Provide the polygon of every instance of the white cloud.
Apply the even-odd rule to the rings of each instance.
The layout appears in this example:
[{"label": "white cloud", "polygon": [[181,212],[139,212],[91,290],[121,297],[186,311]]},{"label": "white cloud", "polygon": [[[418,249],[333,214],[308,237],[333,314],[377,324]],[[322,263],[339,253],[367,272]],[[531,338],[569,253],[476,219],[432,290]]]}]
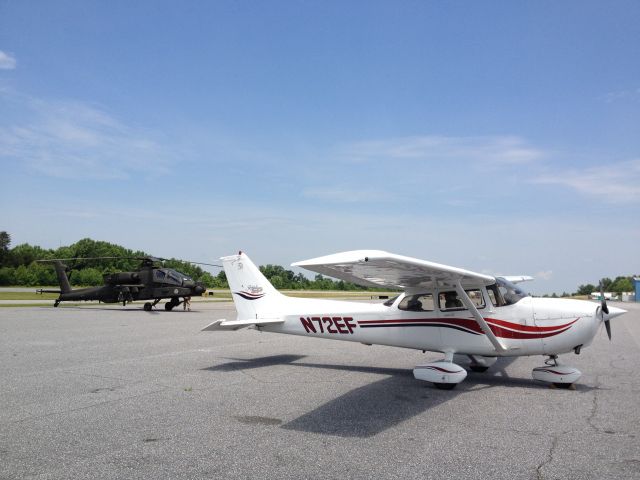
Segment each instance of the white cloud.
[{"label": "white cloud", "polygon": [[12,56],[0,50],[0,69],[11,70],[16,68],[16,64],[17,64],[15,57]]},{"label": "white cloud", "polygon": [[565,170],[541,175],[534,178],[530,183],[543,184],[553,184],[568,187],[582,194],[598,198],[608,203],[635,203],[640,201],[640,159],[630,161],[611,163],[605,166],[590,167],[582,170]]},{"label": "white cloud", "polygon": [[640,87],[635,89],[624,90],[612,91],[607,93],[601,97],[606,103],[613,103],[619,101],[636,101],[640,100]]},{"label": "white cloud", "polygon": [[389,198],[387,194],[383,192],[374,190],[366,190],[359,186],[353,186],[335,187],[331,186],[325,187],[314,187],[303,189],[303,195],[308,198],[332,202],[348,203],[367,202],[378,202]]},{"label": "white cloud", "polygon": [[538,279],[545,280],[547,281],[552,279],[553,275],[553,271],[551,270],[548,270],[544,271],[540,271],[536,273],[533,275],[534,279]]},{"label": "white cloud", "polygon": [[149,134],[140,129],[123,124],[103,109],[96,106],[75,101],[52,101],[33,98],[5,90],[0,93],[0,100],[19,113],[13,120],[0,121],[0,158],[10,158],[21,161],[23,165],[43,175],[62,178],[122,179],[143,171],[153,175],[168,174],[171,154],[167,153],[168,149],[150,138]]},{"label": "white cloud", "polygon": [[505,164],[523,164],[532,162],[543,157],[544,152],[531,146],[523,139],[517,136],[473,136],[463,137],[432,135],[426,135],[356,142],[344,147],[342,152],[346,157],[355,161],[364,162],[374,160],[399,160],[446,161],[459,160],[463,161]]}]

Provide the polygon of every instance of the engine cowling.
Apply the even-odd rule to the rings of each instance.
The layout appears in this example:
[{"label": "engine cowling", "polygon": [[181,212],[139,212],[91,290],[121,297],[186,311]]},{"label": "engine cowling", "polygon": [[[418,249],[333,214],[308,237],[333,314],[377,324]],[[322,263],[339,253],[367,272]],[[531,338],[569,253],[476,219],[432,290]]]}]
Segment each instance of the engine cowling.
[{"label": "engine cowling", "polygon": [[138,272],[120,272],[118,273],[108,274],[104,275],[104,282],[107,284],[117,285],[118,284],[134,284],[140,282],[140,278]]}]

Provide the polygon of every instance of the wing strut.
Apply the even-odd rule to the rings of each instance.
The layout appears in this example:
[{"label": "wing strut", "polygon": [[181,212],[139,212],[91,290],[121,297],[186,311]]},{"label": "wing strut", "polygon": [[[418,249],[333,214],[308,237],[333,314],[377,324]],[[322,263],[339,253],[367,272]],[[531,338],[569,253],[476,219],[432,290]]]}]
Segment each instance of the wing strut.
[{"label": "wing strut", "polygon": [[494,346],[497,351],[501,352],[507,350],[501,343],[491,330],[490,327],[477,309],[475,305],[471,300],[462,286],[459,279],[456,283],[456,290],[459,297],[465,306],[471,313],[483,331]]}]

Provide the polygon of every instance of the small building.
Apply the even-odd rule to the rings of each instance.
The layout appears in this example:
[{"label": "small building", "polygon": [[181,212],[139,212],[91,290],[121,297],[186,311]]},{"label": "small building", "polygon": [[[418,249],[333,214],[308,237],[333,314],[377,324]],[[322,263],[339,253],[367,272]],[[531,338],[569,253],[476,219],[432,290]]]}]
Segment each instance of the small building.
[{"label": "small building", "polygon": [[636,302],[640,302],[640,278],[633,278],[634,287],[635,293],[635,300]]}]

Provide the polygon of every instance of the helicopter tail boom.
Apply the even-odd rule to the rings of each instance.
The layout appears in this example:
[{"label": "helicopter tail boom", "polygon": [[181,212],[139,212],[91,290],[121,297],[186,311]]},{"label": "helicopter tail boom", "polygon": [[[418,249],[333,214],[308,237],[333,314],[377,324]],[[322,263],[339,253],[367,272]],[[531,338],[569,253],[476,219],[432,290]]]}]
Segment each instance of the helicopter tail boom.
[{"label": "helicopter tail boom", "polygon": [[55,261],[54,264],[57,277],[60,287],[60,293],[67,293],[72,290],[66,273],[66,266],[60,261]]}]

